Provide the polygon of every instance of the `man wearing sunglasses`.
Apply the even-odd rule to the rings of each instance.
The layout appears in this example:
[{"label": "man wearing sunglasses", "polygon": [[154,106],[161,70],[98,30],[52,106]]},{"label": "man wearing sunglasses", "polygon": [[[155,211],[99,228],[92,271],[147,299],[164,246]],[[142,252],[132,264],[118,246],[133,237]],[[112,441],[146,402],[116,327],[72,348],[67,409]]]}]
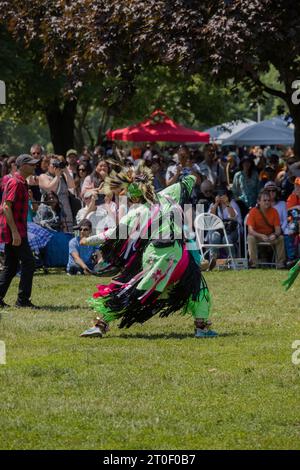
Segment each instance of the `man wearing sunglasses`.
[{"label": "man wearing sunglasses", "polygon": [[98,248],[94,246],[84,246],[80,245],[80,240],[90,236],[92,232],[92,226],[91,222],[87,219],[83,219],[79,225],[79,236],[75,237],[69,241],[69,257],[67,267],[67,273],[70,275],[83,274],[88,275],[93,271],[95,263],[94,258]]}]

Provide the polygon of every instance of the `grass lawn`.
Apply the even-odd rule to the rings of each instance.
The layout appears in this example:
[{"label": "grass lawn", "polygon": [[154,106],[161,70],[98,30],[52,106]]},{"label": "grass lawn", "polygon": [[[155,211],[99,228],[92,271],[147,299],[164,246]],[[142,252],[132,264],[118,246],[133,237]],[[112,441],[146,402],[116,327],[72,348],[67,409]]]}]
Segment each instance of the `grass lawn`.
[{"label": "grass lawn", "polygon": [[[213,327],[221,334],[217,339],[196,340],[193,336],[193,326],[191,318],[178,315],[165,319],[155,318],[145,324],[120,331],[115,323],[106,338],[82,339],[77,336],[89,325],[93,315],[85,302],[92,292],[98,280],[94,277],[68,276],[62,274],[36,275],[34,280],[33,302],[45,306],[43,310],[34,312],[9,308],[1,312],[0,337],[6,343],[7,365],[0,365],[0,449],[7,449],[294,449],[300,449],[300,366],[291,364],[292,341],[300,339],[299,320],[299,280],[287,294],[281,289],[281,282],[286,276],[287,272],[271,270],[252,271],[207,273],[206,277],[214,299]],[[14,304],[17,285],[16,279],[6,298],[7,303]]]}]

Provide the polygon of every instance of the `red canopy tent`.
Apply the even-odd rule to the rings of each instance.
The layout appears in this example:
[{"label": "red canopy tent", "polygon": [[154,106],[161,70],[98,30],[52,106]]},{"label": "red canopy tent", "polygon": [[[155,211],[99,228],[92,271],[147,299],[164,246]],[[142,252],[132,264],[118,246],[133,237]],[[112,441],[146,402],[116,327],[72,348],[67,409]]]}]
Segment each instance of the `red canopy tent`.
[{"label": "red canopy tent", "polygon": [[186,128],[176,123],[161,110],[156,110],[151,114],[149,118],[142,122],[122,129],[112,130],[107,131],[106,135],[109,140],[116,140],[140,142],[199,142],[208,143],[210,136],[208,133]]}]

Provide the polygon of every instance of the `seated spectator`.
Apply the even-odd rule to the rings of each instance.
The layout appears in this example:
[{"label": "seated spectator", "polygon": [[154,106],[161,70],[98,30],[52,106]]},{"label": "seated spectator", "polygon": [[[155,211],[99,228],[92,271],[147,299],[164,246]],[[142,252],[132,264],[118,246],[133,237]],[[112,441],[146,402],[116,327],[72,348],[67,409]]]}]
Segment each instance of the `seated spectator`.
[{"label": "seated spectator", "polygon": [[96,193],[96,198],[95,202],[96,208],[95,212],[90,212],[86,217],[91,221],[93,234],[99,233],[104,231],[109,228],[113,228],[116,226],[117,214],[117,205],[112,201],[113,195],[112,193],[104,195]]},{"label": "seated spectator", "polygon": [[236,200],[241,200],[246,205],[248,209],[255,206],[259,190],[259,180],[257,172],[254,163],[253,159],[249,156],[244,156],[241,161],[240,170],[234,175],[232,189],[233,195]]},{"label": "seated spectator", "polygon": [[84,207],[78,211],[77,215],[76,216],[76,220],[77,224],[81,224],[79,223],[84,219],[86,219],[88,215],[96,211],[96,200],[98,195],[96,190],[92,190],[90,191],[86,191],[83,197]]},{"label": "seated spectator", "polygon": [[72,238],[69,243],[69,257],[67,267],[67,272],[69,275],[82,274],[89,275],[94,269],[95,263],[95,256],[98,250],[96,246],[86,246],[80,245],[80,239],[91,236],[92,229],[92,225],[90,221],[84,218],[79,225],[79,236]]},{"label": "seated spectator", "polygon": [[44,194],[42,198],[42,202],[39,206],[36,214],[34,218],[34,222],[46,228],[57,231],[66,231],[66,227],[65,218],[63,210],[60,205],[58,197],[53,191]]},{"label": "seated spectator", "polygon": [[203,210],[204,212],[208,212],[211,205],[215,200],[214,189],[214,185],[208,180],[204,180],[201,184],[199,198],[197,202],[199,205],[203,205]]},{"label": "seated spectator", "polygon": [[258,263],[257,244],[260,242],[267,242],[275,248],[277,268],[284,268],[286,256],[285,257],[284,239],[281,230],[279,214],[275,208],[271,207],[271,199],[268,191],[262,189],[258,199],[258,206],[251,209],[247,220],[248,234],[249,263],[252,268],[256,268]]},{"label": "seated spectator", "polygon": [[29,189],[28,192],[29,198],[28,203],[28,207],[27,222],[33,222],[33,220],[36,215],[38,208],[38,204],[36,200],[34,198],[33,193],[31,189]]},{"label": "seated spectator", "polygon": [[[221,191],[220,190],[215,198],[215,202],[210,207],[209,211],[210,213],[218,216],[224,223],[225,228],[228,240],[229,243],[234,245],[232,252],[234,258],[236,254],[236,249],[235,245],[237,244],[242,223],[240,211],[238,205],[232,198],[232,193],[228,190]],[[223,231],[216,230],[209,233],[209,242],[212,244],[225,244],[226,242]],[[218,248],[212,248],[210,251],[210,262],[209,269],[212,270],[215,266],[217,257],[219,250]]]},{"label": "seated spectator", "polygon": [[287,259],[287,264],[291,262],[294,258],[293,251],[293,247],[291,247],[288,225],[288,214],[286,202],[279,199],[280,192],[280,188],[273,182],[270,181],[265,184],[264,189],[269,192],[271,202],[271,206],[275,208],[279,214],[281,230],[284,236],[285,247],[286,251]]}]

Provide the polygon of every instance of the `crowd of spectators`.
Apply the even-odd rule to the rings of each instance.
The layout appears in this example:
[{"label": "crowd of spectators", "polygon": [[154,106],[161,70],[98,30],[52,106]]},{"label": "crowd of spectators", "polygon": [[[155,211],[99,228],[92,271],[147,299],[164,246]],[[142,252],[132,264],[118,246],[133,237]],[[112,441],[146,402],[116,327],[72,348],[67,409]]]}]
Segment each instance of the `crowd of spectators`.
[{"label": "crowd of spectators", "polygon": [[[234,246],[233,253],[236,258],[241,253],[243,245],[243,237],[248,236],[250,264],[253,268],[257,266],[258,256],[258,243],[270,244],[275,250],[278,267],[290,267],[298,257],[300,208],[300,163],[296,159],[291,148],[286,149],[253,147],[249,149],[223,149],[213,144],[207,144],[201,148],[198,146],[160,147],[155,144],[148,144],[144,148],[118,149],[111,146],[106,147],[97,146],[92,153],[86,146],[80,154],[74,149],[67,150],[66,156],[47,154],[41,145],[35,143],[30,150],[32,157],[39,160],[34,175],[28,178],[29,192],[29,209],[28,220],[49,230],[74,234],[77,225],[86,231],[88,225],[91,233],[110,227],[117,221],[121,211],[113,195],[104,195],[102,189],[105,178],[111,173],[114,155],[122,159],[125,167],[147,166],[153,172],[155,192],[160,190],[181,180],[185,175],[194,174],[197,180],[191,196],[194,216],[200,204],[204,211],[214,214],[223,220],[230,243]],[[0,160],[1,180],[0,189],[1,193],[7,181],[16,171],[15,156],[1,155]],[[78,262],[78,252],[74,249],[70,255],[79,268],[75,269],[69,256],[68,270],[71,274],[78,272],[85,273],[89,272],[87,259]],[[225,243],[219,230],[209,234],[209,242],[216,244]],[[221,250],[210,249],[210,270],[214,267]],[[72,249],[78,245],[78,240],[70,242]]]}]

